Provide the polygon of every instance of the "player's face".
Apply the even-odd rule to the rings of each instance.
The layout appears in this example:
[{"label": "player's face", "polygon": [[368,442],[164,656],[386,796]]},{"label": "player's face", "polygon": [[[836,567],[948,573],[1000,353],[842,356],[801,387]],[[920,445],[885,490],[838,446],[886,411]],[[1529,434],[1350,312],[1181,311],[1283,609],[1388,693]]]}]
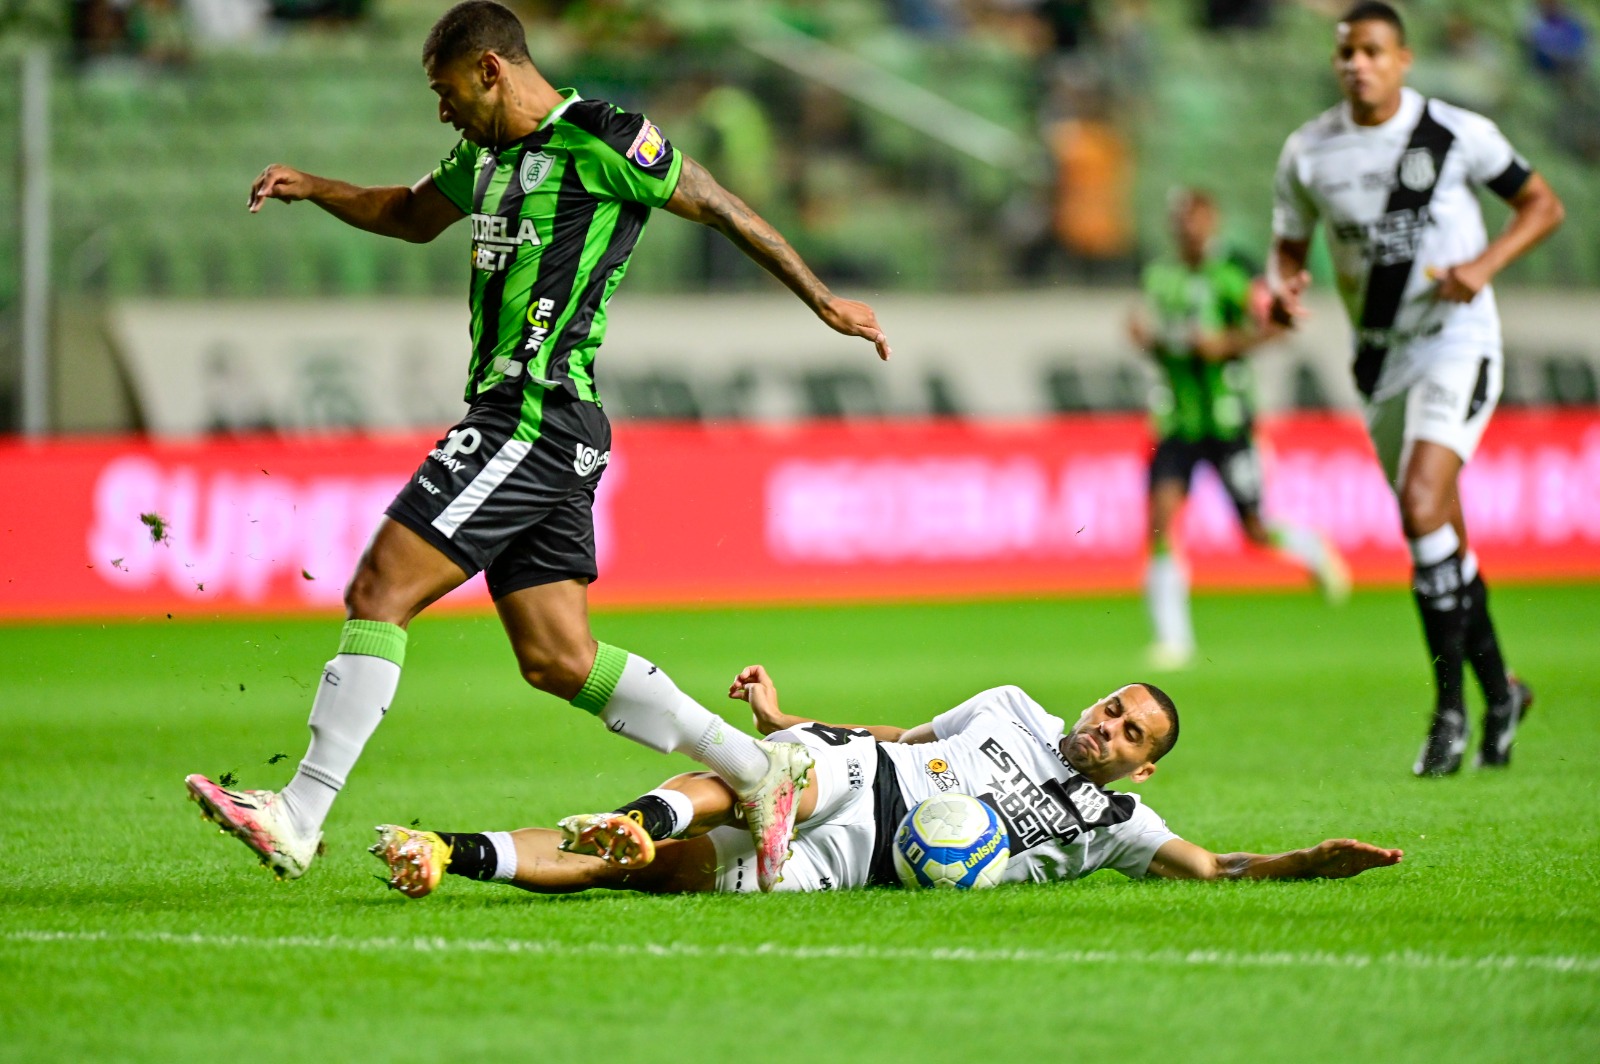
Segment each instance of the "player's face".
[{"label": "player's face", "polygon": [[1129,685],[1118,690],[1086,709],[1062,742],[1063,756],[1072,767],[1102,785],[1125,777],[1140,783],[1156,770],[1152,759],[1157,742],[1165,737],[1171,727],[1167,716],[1141,685]]},{"label": "player's face", "polygon": [[498,67],[486,75],[484,62],[463,57],[455,61],[429,70],[429,86],[439,98],[439,120],[456,128],[465,139],[480,146],[494,147],[494,131],[497,127],[493,88],[497,80]]},{"label": "player's face", "polygon": [[1338,24],[1333,62],[1343,93],[1352,106],[1368,110],[1381,110],[1397,100],[1412,58],[1410,50],[1402,44],[1397,29],[1391,24],[1380,19]]},{"label": "player's face", "polygon": [[1216,231],[1217,225],[1217,213],[1214,207],[1203,200],[1189,199],[1174,211],[1172,220],[1174,236],[1179,247],[1186,257],[1197,259],[1203,256]]}]

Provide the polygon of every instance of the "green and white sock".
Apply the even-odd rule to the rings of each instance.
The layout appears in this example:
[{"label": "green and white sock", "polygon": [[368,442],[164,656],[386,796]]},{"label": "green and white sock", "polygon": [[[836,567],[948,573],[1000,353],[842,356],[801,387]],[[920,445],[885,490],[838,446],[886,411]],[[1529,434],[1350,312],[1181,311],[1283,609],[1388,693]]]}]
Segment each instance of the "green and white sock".
[{"label": "green and white sock", "polygon": [[588,679],[572,704],[599,717],[610,730],[661,753],[682,752],[709,768],[738,791],[745,792],[757,784],[769,767],[767,756],[750,736],[732,727],[678,689],[664,671],[646,659],[601,642]]},{"label": "green and white sock", "polygon": [[403,628],[382,622],[353,620],[345,622],[337,654],[324,668],[309,720],[313,739],[293,778],[280,794],[291,823],[304,835],[319,833],[332,805],[367,742],[383,718],[395,694],[404,661],[407,633]]},{"label": "green and white sock", "polygon": [[1313,574],[1319,573],[1328,563],[1328,551],[1326,542],[1322,536],[1313,530],[1297,525],[1274,523],[1268,527],[1269,539],[1275,549]]}]

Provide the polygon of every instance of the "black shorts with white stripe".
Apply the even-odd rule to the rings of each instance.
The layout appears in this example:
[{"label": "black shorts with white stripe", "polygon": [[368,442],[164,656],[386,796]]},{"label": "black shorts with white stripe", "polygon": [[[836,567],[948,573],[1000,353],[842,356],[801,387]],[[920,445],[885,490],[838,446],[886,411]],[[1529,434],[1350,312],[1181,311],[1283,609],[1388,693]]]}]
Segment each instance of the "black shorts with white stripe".
[{"label": "black shorts with white stripe", "polygon": [[516,440],[517,411],[485,405],[473,409],[439,441],[386,511],[388,516],[416,532],[470,575],[484,570],[490,593],[496,599],[525,588],[567,579],[593,580],[598,576],[592,511],[596,486],[609,460],[611,433],[609,421],[598,406],[558,391],[547,396],[535,440]]}]

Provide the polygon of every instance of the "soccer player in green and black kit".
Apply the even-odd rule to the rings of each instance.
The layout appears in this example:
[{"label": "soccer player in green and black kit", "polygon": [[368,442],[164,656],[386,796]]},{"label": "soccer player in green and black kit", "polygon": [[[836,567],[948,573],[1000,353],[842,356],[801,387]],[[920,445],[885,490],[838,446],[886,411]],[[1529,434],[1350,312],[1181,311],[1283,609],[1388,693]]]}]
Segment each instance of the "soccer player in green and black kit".
[{"label": "soccer player in green and black kit", "polygon": [[428,605],[482,570],[526,681],[600,718],[609,729],[661,752],[684,752],[716,772],[738,791],[756,845],[761,889],[770,890],[780,874],[810,758],[801,744],[761,742],[733,728],[683,693],[650,661],[593,639],[587,616],[587,584],[597,576],[591,506],[609,456],[610,428],[597,393],[593,363],[606,329],[606,308],[653,207],[714,227],[791,289],[833,330],[870,340],[885,360],[890,349],[870,306],[833,296],[775,230],[670,143],[647,118],[548,84],[531,62],[522,25],[508,9],[490,0],[468,0],[446,11],[429,33],[422,60],[443,121],[463,137],[436,169],[412,186],[358,187],[273,164],[254,181],[248,205],[254,213],[268,200],[309,200],[350,226],[420,243],[471,216],[471,345],[465,418],[441,439],[388,509],[345,590],[347,618],[336,656],[326,665],[310,715],[311,745],[283,792],[229,790],[197,774],[185,781],[206,816],[243,841],[281,878],[301,876],[318,851],[324,818],[398,689],[410,620]]},{"label": "soccer player in green and black kit", "polygon": [[1348,578],[1341,557],[1319,533],[1292,525],[1264,521],[1261,512],[1262,471],[1252,437],[1252,383],[1247,354],[1282,330],[1259,323],[1251,311],[1254,271],[1215,246],[1219,217],[1213,198],[1199,189],[1180,189],[1174,194],[1170,216],[1176,256],[1152,263],[1143,274],[1146,307],[1130,319],[1130,334],[1135,344],[1158,361],[1164,377],[1153,404],[1159,439],[1151,464],[1149,483],[1149,563],[1146,576],[1146,598],[1156,638],[1149,655],[1153,666],[1176,669],[1189,663],[1196,647],[1190,619],[1188,573],[1174,546],[1171,529],[1185,501],[1194,470],[1201,461],[1212,465],[1232,500],[1247,538],[1257,546],[1273,549],[1312,575],[1331,599],[1340,600],[1348,594]]}]

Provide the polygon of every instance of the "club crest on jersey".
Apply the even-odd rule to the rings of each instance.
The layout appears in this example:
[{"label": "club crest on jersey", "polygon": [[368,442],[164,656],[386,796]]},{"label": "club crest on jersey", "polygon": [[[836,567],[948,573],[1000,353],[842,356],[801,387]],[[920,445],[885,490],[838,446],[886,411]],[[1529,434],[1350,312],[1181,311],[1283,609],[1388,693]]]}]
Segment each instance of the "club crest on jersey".
[{"label": "club crest on jersey", "polygon": [[642,168],[648,169],[660,161],[666,151],[666,140],[659,128],[649,121],[645,120],[638,134],[625,155]]},{"label": "club crest on jersey", "polygon": [[1433,186],[1437,178],[1437,170],[1432,153],[1426,148],[1415,148],[1409,150],[1402,156],[1399,167],[1399,180],[1404,187],[1415,192],[1422,192]]},{"label": "club crest on jersey", "polygon": [[1081,819],[1086,823],[1096,822],[1105,812],[1111,803],[1109,797],[1093,784],[1086,782],[1073,791],[1069,796]]},{"label": "club crest on jersey", "polygon": [[546,153],[541,152],[524,156],[519,169],[519,182],[524,193],[530,193],[546,180],[554,162],[553,157]]}]

